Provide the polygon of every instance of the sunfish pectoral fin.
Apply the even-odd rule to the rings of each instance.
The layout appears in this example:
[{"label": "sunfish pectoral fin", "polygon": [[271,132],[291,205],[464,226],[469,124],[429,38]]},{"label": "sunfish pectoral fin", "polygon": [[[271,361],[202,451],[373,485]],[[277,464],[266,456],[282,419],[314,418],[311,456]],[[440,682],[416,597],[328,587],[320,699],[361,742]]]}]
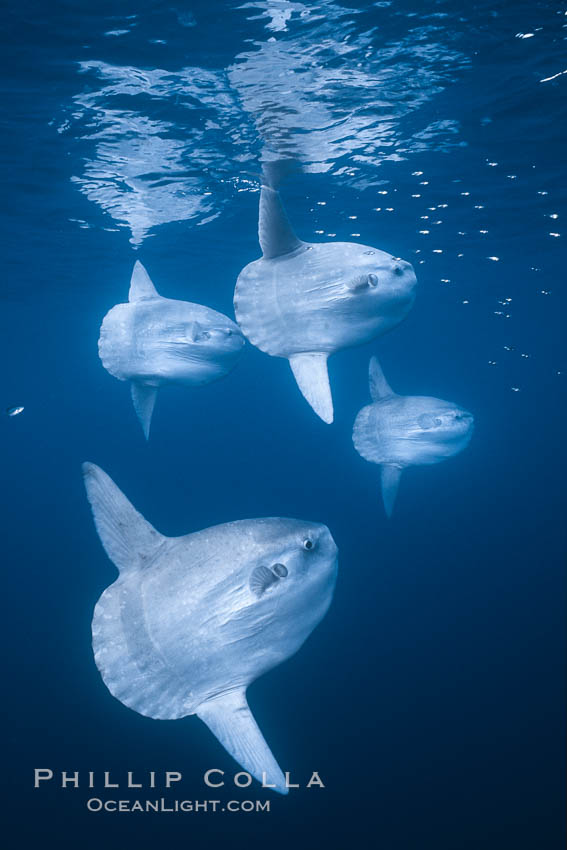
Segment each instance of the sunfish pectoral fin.
[{"label": "sunfish pectoral fin", "polygon": [[381,466],[381,478],[383,502],[387,516],[391,517],[397,494],[402,471],[398,465],[386,464]]},{"label": "sunfish pectoral fin", "polygon": [[257,597],[261,597],[270,587],[279,581],[278,575],[264,565],[260,565],[253,570],[250,577],[249,584],[251,590]]},{"label": "sunfish pectoral fin", "polygon": [[373,401],[378,401],[386,397],[394,395],[384,375],[378,359],[374,356],[370,359],[369,368],[369,382],[370,394]]},{"label": "sunfish pectoral fin", "polygon": [[324,353],[304,353],[291,356],[289,360],[293,373],[299,388],[305,398],[320,418],[325,422],[329,424],[333,422],[333,404],[328,374],[327,361],[328,355]]},{"label": "sunfish pectoral fin", "polygon": [[154,386],[150,386],[132,381],[131,386],[131,394],[134,408],[142,427],[146,440],[150,439],[149,438],[150,427],[158,388]]},{"label": "sunfish pectoral fin", "polygon": [[297,238],[289,222],[278,191],[263,184],[260,196],[258,232],[260,244],[264,259],[272,259],[293,252],[305,244]]},{"label": "sunfish pectoral fin", "polygon": [[96,528],[106,553],[121,572],[143,566],[165,539],[159,532],[155,530],[133,506],[105,472],[94,464],[85,462],[82,466],[84,481]]},{"label": "sunfish pectoral fin", "polygon": [[200,706],[196,714],[209,728],[226,750],[244,769],[267,787],[284,794],[288,793],[284,776],[255,721],[247,703],[244,690],[238,690],[209,700]]},{"label": "sunfish pectoral fin", "polygon": [[131,279],[129,293],[129,302],[133,302],[148,298],[159,297],[159,294],[155,288],[145,268],[138,259],[135,263]]}]

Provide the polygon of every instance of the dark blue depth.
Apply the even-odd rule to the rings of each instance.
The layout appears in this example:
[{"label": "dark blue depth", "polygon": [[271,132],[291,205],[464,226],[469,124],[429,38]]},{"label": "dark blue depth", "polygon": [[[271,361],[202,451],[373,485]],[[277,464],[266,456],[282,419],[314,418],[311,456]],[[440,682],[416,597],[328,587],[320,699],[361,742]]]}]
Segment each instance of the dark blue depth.
[{"label": "dark blue depth", "polygon": [[[564,633],[565,257],[564,88],[564,10],[552,2],[419,2],[316,4],[295,10],[283,29],[266,28],[265,4],[189,2],[175,9],[161,2],[121,3],[23,2],[5,11],[3,172],[4,176],[1,411],[23,404],[22,415],[0,415],[2,462],[5,803],[12,847],[95,848],[213,847],[378,848],[382,850],[553,850],[561,845],[564,795]],[[208,793],[201,775],[214,766],[233,774],[239,770],[197,718],[162,723],[141,717],[114,700],[101,682],[89,645],[93,604],[116,575],[96,536],[81,482],[80,463],[88,459],[103,467],[154,526],[172,536],[245,516],[294,516],[327,523],[340,549],[339,581],[331,611],[297,656],[259,680],[249,691],[249,702],[277,759],[301,784],[317,769],[327,788],[301,789],[282,799],[257,788]],[[325,68],[329,86],[315,87],[285,131],[312,162],[320,155],[330,169],[292,175],[281,190],[297,233],[307,239],[358,239],[414,262],[419,284],[416,305],[405,323],[380,341],[338,354],[329,361],[337,421],[330,427],[319,421],[299,394],[287,364],[248,347],[233,375],[202,390],[162,390],[146,445],[125,386],[106,374],[97,356],[98,329],[106,310],[126,297],[133,261],[142,259],[161,294],[206,304],[231,316],[234,284],[240,268],[257,256],[257,177],[263,141],[244,85],[222,107],[192,94],[99,94],[111,82],[78,61],[176,73],[187,66],[214,73],[252,61],[234,57],[263,50],[270,40],[314,52],[315,79]],[[476,429],[470,448],[445,464],[405,472],[392,521],[385,520],[377,470],[355,454],[350,435],[355,414],[368,401],[367,368],[371,354],[378,353],[391,385],[401,393],[432,395],[454,401],[475,413]],[[92,814],[85,810],[89,789],[32,788],[34,767],[71,771],[182,771],[177,799],[271,799],[270,814]],[[122,110],[126,140],[138,115],[171,125],[159,138],[188,142],[164,177],[166,211],[160,223],[152,200],[150,228],[137,242],[112,203],[159,197],[160,173],[140,175],[102,195],[93,168],[112,169],[117,135],[109,135],[106,161],[93,136],[109,128],[102,110]],[[309,103],[325,104],[346,122],[344,145],[337,130],[324,157],[322,137],[302,124]],[[210,199],[194,216],[167,217],[168,189],[178,179],[190,197]],[[372,115],[367,142],[360,122],[350,142],[348,114]],[[353,56],[324,58],[327,42],[353,46]],[[346,68],[353,83],[333,88],[332,75]],[[380,89],[405,67],[382,108]],[[353,76],[357,70],[373,80],[370,94]],[[380,51],[393,44],[403,45],[382,60]],[[84,186],[95,180],[97,198]]]}]

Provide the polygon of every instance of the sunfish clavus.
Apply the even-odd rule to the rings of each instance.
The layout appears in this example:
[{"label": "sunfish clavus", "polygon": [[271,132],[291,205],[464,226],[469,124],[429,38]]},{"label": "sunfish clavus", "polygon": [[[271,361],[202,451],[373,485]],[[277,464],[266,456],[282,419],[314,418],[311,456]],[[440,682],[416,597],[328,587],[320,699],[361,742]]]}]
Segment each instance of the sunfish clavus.
[{"label": "sunfish clavus", "polygon": [[94,464],[83,464],[84,481],[98,533],[108,555],[119,570],[119,577],[102,594],[95,607],[92,627],[94,658],[108,690],[125,705],[143,715],[158,719],[174,719],[196,714],[247,772],[281,793],[287,793],[286,781],[248,707],[245,690],[255,679],[295,653],[324,616],[331,602],[337,573],[337,548],[326,526],[292,519],[272,518],[235,521],[176,538],[167,538],[155,530],[134,508],[107,475]]},{"label": "sunfish clavus", "polygon": [[288,359],[300,390],[315,412],[327,423],[333,422],[333,405],[326,361],[333,352],[369,341],[391,329],[405,318],[414,301],[416,278],[411,264],[370,246],[348,242],[306,243],[297,238],[290,225],[277,190],[269,185],[262,185],[259,208],[259,239],[263,257],[247,265],[240,273],[235,289],[234,304],[236,318],[244,334],[252,344],[271,355]]},{"label": "sunfish clavus", "polygon": [[363,408],[357,415],[353,430],[353,443],[358,452],[365,460],[381,465],[382,495],[387,516],[391,516],[402,472],[407,466],[435,464],[459,453],[468,445],[472,436],[474,421],[472,414],[452,403],[431,397],[401,396],[393,392],[385,378],[377,358],[372,356],[369,366],[370,394],[374,402]]},{"label": "sunfish clavus", "polygon": [[244,339],[238,326],[231,319],[208,307],[189,302],[165,298],[159,295],[143,265],[138,261],[134,264],[129,293],[129,301],[115,306],[107,313],[102,322],[99,341],[99,355],[105,369],[120,380],[130,381],[133,404],[147,440],[158,388],[166,384],[203,385],[223,377],[233,369],[243,349]]}]

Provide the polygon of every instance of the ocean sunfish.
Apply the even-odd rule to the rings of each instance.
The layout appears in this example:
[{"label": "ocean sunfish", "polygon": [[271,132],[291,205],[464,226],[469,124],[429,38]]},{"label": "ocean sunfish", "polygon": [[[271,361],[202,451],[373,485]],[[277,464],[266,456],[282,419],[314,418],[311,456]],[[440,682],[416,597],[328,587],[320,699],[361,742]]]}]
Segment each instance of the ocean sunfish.
[{"label": "ocean sunfish", "polygon": [[376,357],[371,357],[369,370],[370,390],[373,403],[363,408],[356,417],[353,432],[353,442],[358,453],[366,460],[381,465],[382,495],[387,516],[391,516],[402,472],[407,466],[435,464],[459,453],[468,445],[472,436],[474,421],[472,414],[454,404],[436,398],[415,396],[401,396],[394,393],[388,384]]},{"label": "ocean sunfish", "polygon": [[134,407],[147,440],[158,387],[166,384],[203,385],[219,379],[232,370],[243,349],[244,339],[238,326],[226,316],[205,306],[184,301],[165,298],[159,295],[143,265],[138,261],[134,264],[129,293],[129,302],[115,305],[102,320],[99,342],[99,355],[106,370],[117,379],[131,382],[131,391]]},{"label": "ocean sunfish", "polygon": [[307,243],[298,239],[290,225],[277,190],[264,184],[261,189],[259,209],[259,239],[263,257],[247,265],[238,276],[234,298],[235,316],[243,332],[250,342],[268,354],[287,358],[301,392],[319,417],[329,424],[333,421],[333,405],[327,369],[327,358],[334,352],[369,341],[391,329],[406,317],[414,301],[416,278],[411,264],[370,246],[347,242]]},{"label": "ocean sunfish", "polygon": [[84,479],[98,534],[108,555],[120,571],[118,579],[103,592],[96,605],[92,623],[93,647],[96,664],[109,691],[123,704],[145,716],[158,719],[175,719],[197,714],[244,770],[281,793],[288,793],[284,777],[248,707],[245,689],[257,678],[294,654],[325,615],[331,602],[337,574],[337,547],[325,525],[292,519],[272,518],[234,521],[176,538],[164,537],[145,520],[101,469],[90,463],[83,464]]}]

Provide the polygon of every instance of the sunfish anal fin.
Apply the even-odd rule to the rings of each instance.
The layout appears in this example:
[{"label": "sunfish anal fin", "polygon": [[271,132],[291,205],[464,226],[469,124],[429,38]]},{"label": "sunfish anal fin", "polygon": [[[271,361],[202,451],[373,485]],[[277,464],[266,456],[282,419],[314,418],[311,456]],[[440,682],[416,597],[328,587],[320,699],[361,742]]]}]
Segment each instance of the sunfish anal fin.
[{"label": "sunfish anal fin", "polygon": [[329,424],[333,422],[333,405],[327,366],[328,355],[324,353],[304,353],[291,356],[289,360],[293,373],[299,388],[305,398],[320,418],[325,422]]},{"label": "sunfish anal fin", "polygon": [[153,528],[133,506],[105,472],[94,464],[86,462],[82,466],[84,481],[96,528],[106,553],[121,573],[130,570],[144,566],[166,538]]},{"label": "sunfish anal fin", "polygon": [[376,402],[384,398],[395,395],[389,385],[384,375],[378,359],[374,356],[370,359],[369,368],[369,384],[371,399]]},{"label": "sunfish anal fin", "polygon": [[399,466],[390,464],[384,464],[381,468],[381,478],[383,502],[387,516],[391,517],[398,490],[400,479],[402,474],[402,470]]},{"label": "sunfish anal fin", "polygon": [[264,185],[261,190],[259,212],[258,232],[260,244],[264,259],[272,259],[293,252],[305,244],[297,238],[289,222],[278,191]]},{"label": "sunfish anal fin", "polygon": [[134,267],[132,274],[128,298],[129,302],[134,302],[145,299],[159,297],[159,294],[155,288],[145,268],[140,261],[136,261]]},{"label": "sunfish anal fin", "polygon": [[284,776],[253,717],[248,705],[244,690],[238,690],[208,700],[199,707],[196,714],[208,727],[227,751],[243,768],[260,782],[282,794],[288,793]]},{"label": "sunfish anal fin", "polygon": [[159,388],[135,382],[131,382],[131,394],[134,408],[142,427],[146,440],[149,439],[150,426],[158,389]]}]

